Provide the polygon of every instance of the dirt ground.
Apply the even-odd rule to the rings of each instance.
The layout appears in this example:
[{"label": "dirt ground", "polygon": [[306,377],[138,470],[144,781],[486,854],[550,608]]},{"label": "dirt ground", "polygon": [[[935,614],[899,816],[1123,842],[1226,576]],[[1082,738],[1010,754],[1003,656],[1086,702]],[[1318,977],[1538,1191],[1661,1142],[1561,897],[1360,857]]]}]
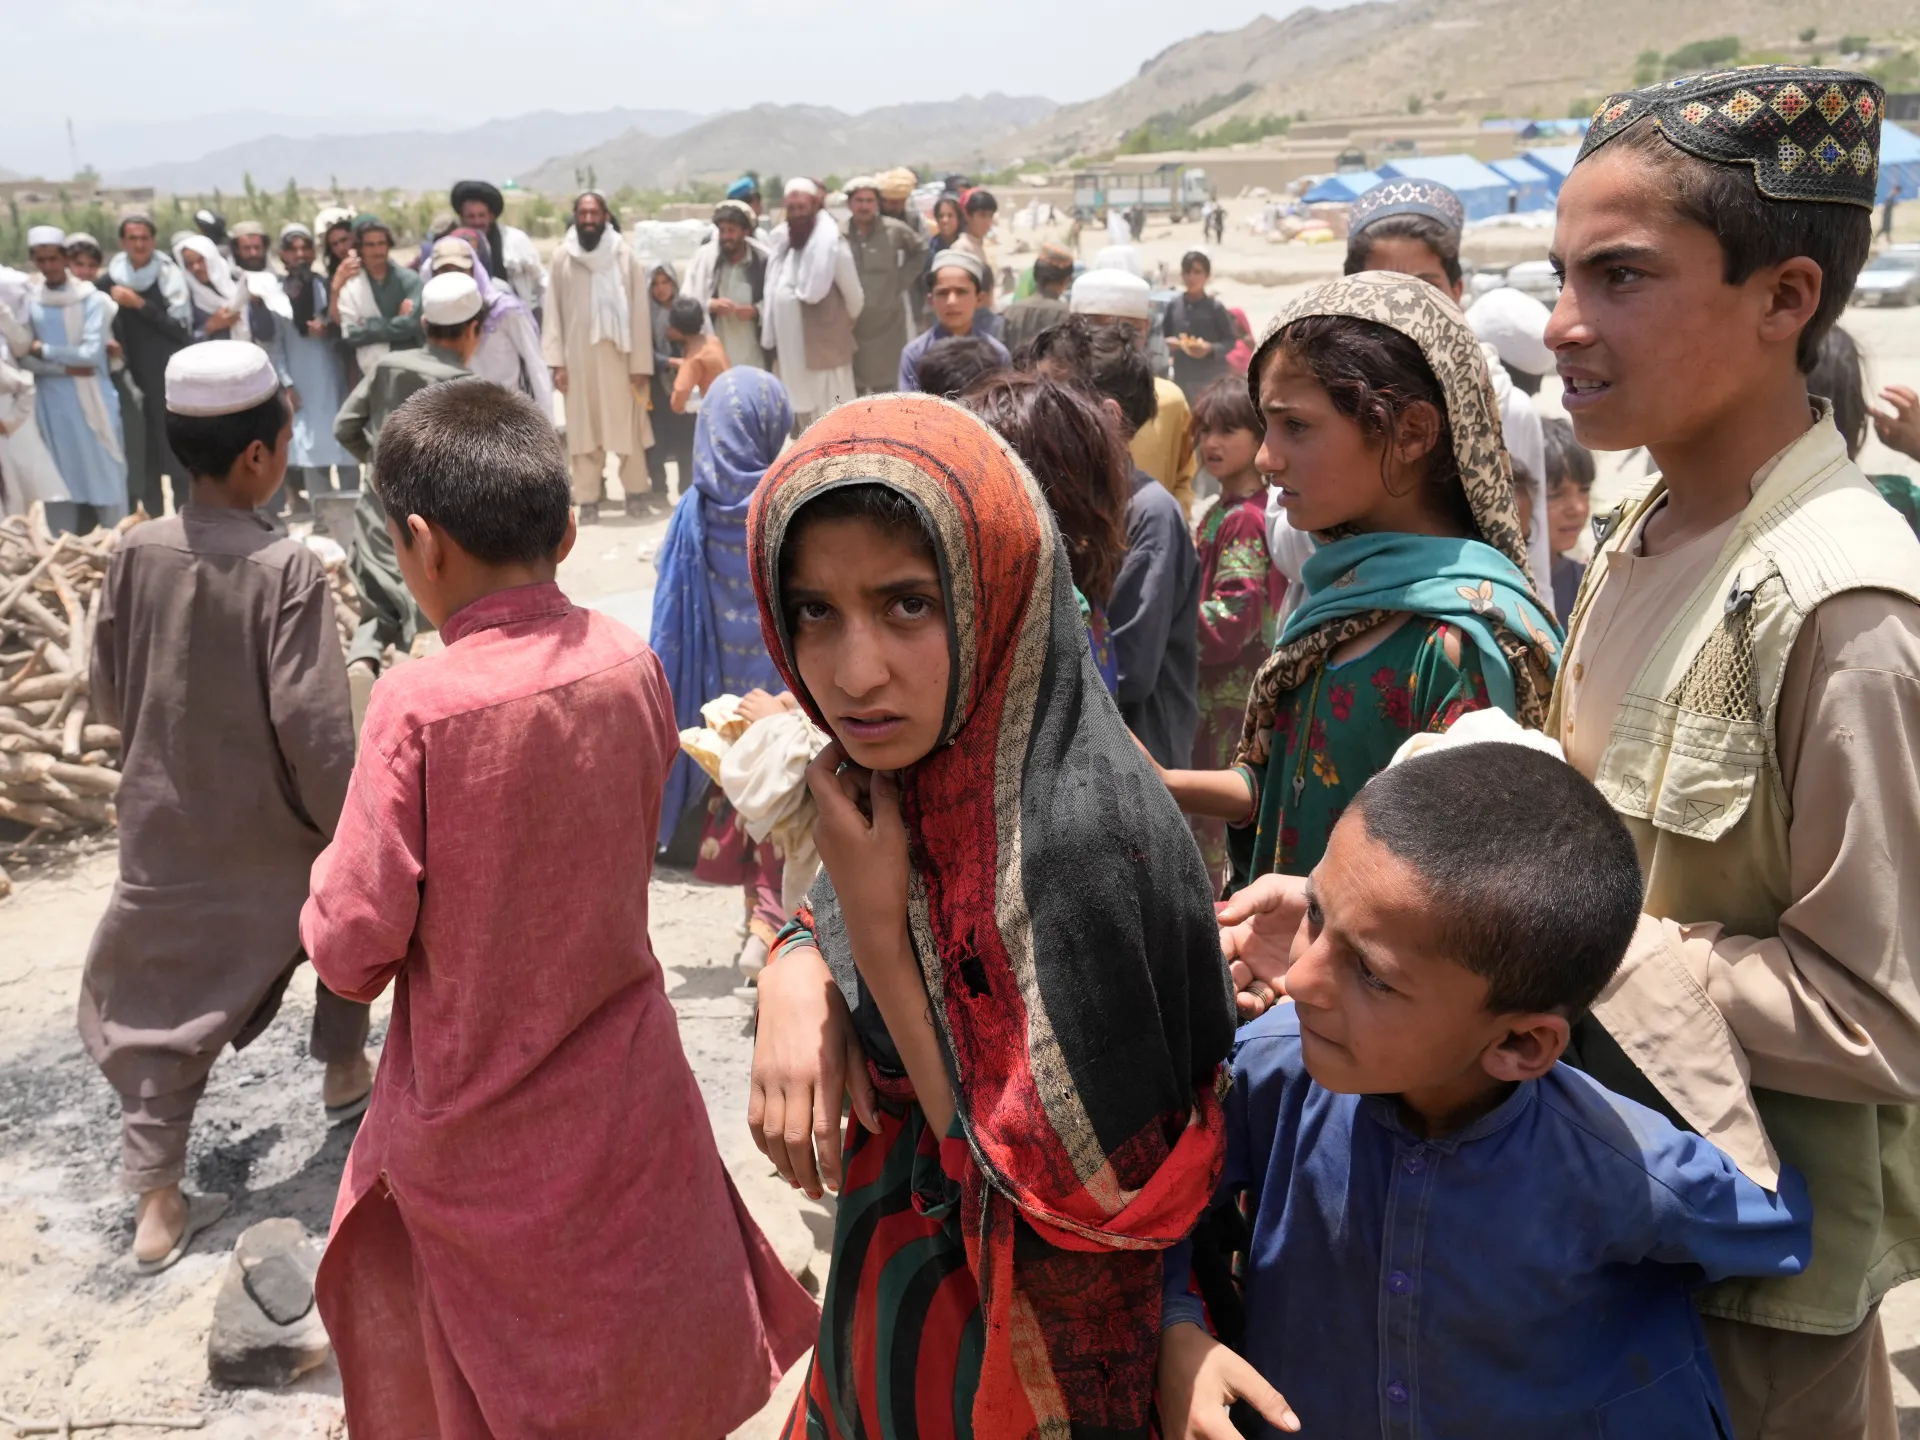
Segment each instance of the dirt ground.
[{"label": "dirt ground", "polygon": [[[131,1239],[132,1200],[114,1189],[119,1120],[116,1099],[79,1047],[73,1009],[87,943],[107,899],[116,866],[110,839],[50,865],[0,857],[15,876],[15,895],[0,902],[0,1413],[39,1420],[121,1413],[207,1416],[211,1440],[316,1440],[343,1435],[337,1371],[331,1362],[284,1392],[224,1391],[206,1382],[207,1327],[226,1258],[239,1231],[269,1216],[292,1216],[324,1234],[352,1127],[326,1127],[319,1103],[319,1066],[304,1056],[313,992],[309,971],[296,977],[279,1020],[246,1052],[221,1059],[199,1111],[190,1154],[188,1188],[229,1192],[234,1207],[174,1270],[154,1279],[136,1279],[124,1258]],[[652,883],[652,935],[722,1153],[753,1211],[796,1273],[823,1278],[832,1211],[790,1191],[752,1147],[743,1127],[751,1038],[748,1010],[732,993],[743,928],[739,895],[663,870]],[[651,605],[652,565],[666,522],[619,519],[585,530],[561,577],[569,592],[645,632]],[[1271,247],[1234,229],[1219,264],[1222,297],[1247,308],[1257,332],[1306,282],[1339,269],[1338,247]],[[1875,382],[1920,383],[1920,311],[1854,311],[1845,321],[1869,356]],[[1920,1284],[1896,1291],[1884,1307],[1905,1440],[1920,1438]],[[798,1386],[799,1366],[767,1409],[738,1433],[749,1440],[772,1440]],[[1197,239],[1198,226],[1149,226],[1147,255],[1172,262]],[[1252,284],[1237,273],[1276,274],[1275,254],[1313,270],[1283,284]],[[1862,461],[1872,470],[1920,471],[1872,443]],[[383,1039],[388,1003],[375,1007],[374,1046]],[[1603,464],[1603,486],[1620,481],[1618,463]]]}]

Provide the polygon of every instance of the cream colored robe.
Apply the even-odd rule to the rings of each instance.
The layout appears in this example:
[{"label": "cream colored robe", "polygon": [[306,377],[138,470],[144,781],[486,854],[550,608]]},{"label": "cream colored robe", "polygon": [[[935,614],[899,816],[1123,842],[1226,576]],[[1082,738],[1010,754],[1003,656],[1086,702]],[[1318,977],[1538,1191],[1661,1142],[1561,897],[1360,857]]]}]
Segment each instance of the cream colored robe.
[{"label": "cream colored robe", "polygon": [[607,452],[624,457],[639,454],[654,443],[644,401],[647,383],[654,369],[651,306],[646,267],[616,233],[609,230],[600,243],[620,243],[619,267],[625,278],[631,319],[630,350],[624,354],[610,341],[591,342],[591,275],[564,247],[556,250],[549,275],[542,338],[542,355],[549,368],[565,367],[569,375],[564,400],[568,452],[573,456]]}]

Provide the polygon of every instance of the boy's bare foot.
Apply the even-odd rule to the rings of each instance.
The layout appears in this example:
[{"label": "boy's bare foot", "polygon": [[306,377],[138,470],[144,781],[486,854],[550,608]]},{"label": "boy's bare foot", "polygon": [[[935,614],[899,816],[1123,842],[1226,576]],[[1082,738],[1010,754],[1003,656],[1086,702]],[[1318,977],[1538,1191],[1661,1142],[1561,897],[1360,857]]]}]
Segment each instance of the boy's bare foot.
[{"label": "boy's bare foot", "polygon": [[328,1063],[324,1074],[322,1097],[328,1120],[337,1123],[364,1113],[372,1089],[374,1070],[372,1059],[363,1051],[349,1060]]},{"label": "boy's bare foot", "polygon": [[189,1205],[178,1184],[141,1193],[137,1206],[133,1255],[136,1261],[150,1263],[164,1258],[180,1240],[188,1223]]}]

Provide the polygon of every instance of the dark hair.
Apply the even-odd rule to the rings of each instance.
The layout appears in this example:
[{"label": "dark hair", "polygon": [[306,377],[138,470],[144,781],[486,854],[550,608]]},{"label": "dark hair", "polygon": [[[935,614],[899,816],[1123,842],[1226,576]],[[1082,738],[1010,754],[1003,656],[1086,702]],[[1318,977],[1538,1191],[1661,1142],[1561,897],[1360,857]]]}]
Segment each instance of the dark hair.
[{"label": "dark hair", "polygon": [[956,224],[964,217],[959,198],[948,191],[937,197],[932,207],[932,213],[937,223],[939,214],[943,206],[949,206],[953,209]]},{"label": "dark hair", "polygon": [[1203,269],[1207,274],[1211,275],[1211,263],[1209,258],[1203,251],[1196,250],[1185,253],[1180,262],[1180,272],[1183,274],[1191,268],[1197,267]]},{"label": "dark hair", "polygon": [[1151,369],[1131,327],[1115,322],[1096,324],[1077,314],[1045,331],[1023,346],[1018,367],[1089,389],[1119,404],[1129,437],[1154,419],[1159,409]]},{"label": "dark hair", "polygon": [[64,247],[70,258],[77,253],[91,253],[96,260],[104,260],[104,253],[99,244],[90,238],[83,238],[78,240],[70,239]]},{"label": "dark hair", "polygon": [[1234,374],[1219,376],[1190,401],[1190,431],[1196,438],[1204,434],[1246,430],[1261,436],[1265,430],[1244,378]]},{"label": "dark hair", "polygon": [[1520,457],[1510,453],[1509,457],[1514,497],[1516,508],[1524,501],[1531,503],[1537,498],[1544,503],[1544,489],[1532,471]]},{"label": "dark hair", "polygon": [[1563,417],[1551,416],[1542,419],[1545,442],[1546,486],[1551,489],[1563,484],[1571,483],[1584,493],[1590,492],[1595,482],[1596,468],[1593,454],[1577,441],[1571,423]]},{"label": "dark hair", "polygon": [[119,222],[116,232],[117,236],[124,239],[128,227],[132,225],[139,225],[145,227],[151,235],[157,236],[157,227],[151,217],[144,213],[138,213],[125,216]]},{"label": "dark hair", "polygon": [[455,324],[438,324],[430,322],[424,322],[422,328],[426,339],[450,346],[457,343],[468,334],[474,326],[482,322],[486,313],[484,307],[468,320]]},{"label": "dark hair", "polygon": [[386,513],[405,536],[406,517],[415,514],[443,529],[462,548],[484,564],[530,563],[552,555],[565,537],[572,504],[568,464],[552,422],[531,399],[476,377],[434,384],[412,395],[394,411],[380,432],[372,480]]},{"label": "dark hair", "polygon": [[1312,315],[1288,324],[1261,361],[1262,371],[1284,353],[1307,368],[1341,414],[1355,421],[1366,438],[1383,442],[1381,466],[1384,477],[1402,417],[1415,403],[1426,402],[1439,413],[1439,437],[1426,458],[1424,480],[1438,506],[1472,536],[1481,533],[1464,492],[1444,392],[1414,340],[1383,324],[1348,316]]},{"label": "dark hair", "polygon": [[917,372],[920,392],[954,400],[983,378],[1005,367],[991,344],[983,336],[971,335],[942,338],[932,344],[921,357]]},{"label": "dark hair", "polygon": [[869,522],[891,537],[909,542],[929,559],[939,559],[934,534],[917,504],[903,492],[885,484],[864,482],[828,488],[801,506],[788,523],[776,562],[780,590],[779,602],[790,630],[793,616],[786,613],[785,588],[797,557],[799,542],[806,531],[814,525],[834,520],[857,519]]},{"label": "dark hair", "polygon": [[1125,445],[1104,409],[1084,389],[1030,373],[1003,372],[975,385],[962,402],[1001,435],[1031,471],[1047,499],[1066,545],[1075,585],[1091,602],[1106,605],[1127,547],[1126,517],[1132,465]]},{"label": "dark hair", "polygon": [[289,422],[290,412],[282,390],[246,410],[220,416],[189,416],[166,411],[165,430],[170,447],[191,476],[214,480],[226,480],[238,458],[257,440],[271,450],[276,447],[280,430]]},{"label": "dark hair", "polygon": [[1850,458],[1855,458],[1868,438],[1870,419],[1866,398],[1862,358],[1852,337],[1845,329],[1835,325],[1821,341],[1817,361],[1807,380],[1809,393],[1829,400],[1833,407],[1833,420],[1843,437]]},{"label": "dark hair", "polygon": [[1041,259],[1037,259],[1031,269],[1036,287],[1045,288],[1067,284],[1073,278],[1073,269],[1071,264],[1064,266],[1053,264]]},{"label": "dark hair", "polygon": [[698,300],[686,295],[678,295],[671,303],[668,310],[668,327],[684,336],[691,337],[702,332],[705,322],[705,309]]},{"label": "dark hair", "polygon": [[1635,154],[1649,163],[1662,179],[1668,199],[1681,219],[1713,231],[1724,253],[1724,283],[1741,286],[1759,270],[1801,256],[1815,261],[1822,274],[1822,292],[1815,312],[1798,337],[1795,357],[1803,375],[1815,370],[1821,342],[1843,314],[1871,248],[1872,215],[1858,206],[1815,201],[1778,201],[1760,194],[1751,166],[1707,162],[1675,147],[1654,124],[1640,123],[1629,128],[1603,150]]},{"label": "dark hair", "polygon": [[981,213],[997,213],[998,205],[992,193],[982,188],[975,188],[968,193],[964,202],[964,213],[969,215]]},{"label": "dark hair", "polygon": [[1383,217],[1349,236],[1344,271],[1347,276],[1374,268],[1370,262],[1374,242],[1384,239],[1410,239],[1425,245],[1439,260],[1450,283],[1459,285],[1463,273],[1459,255],[1460,237],[1451,227],[1429,216],[1414,214],[1398,214]]},{"label": "dark hair", "polygon": [[1369,837],[1415,870],[1426,884],[1438,940],[1451,957],[1488,982],[1486,1009],[1491,1012],[1556,1012],[1573,1018],[1585,1012],[1617,969],[1635,930],[1644,894],[1634,839],[1601,793],[1566,762],[1517,743],[1482,743],[1436,749],[1378,772],[1351,802]]}]

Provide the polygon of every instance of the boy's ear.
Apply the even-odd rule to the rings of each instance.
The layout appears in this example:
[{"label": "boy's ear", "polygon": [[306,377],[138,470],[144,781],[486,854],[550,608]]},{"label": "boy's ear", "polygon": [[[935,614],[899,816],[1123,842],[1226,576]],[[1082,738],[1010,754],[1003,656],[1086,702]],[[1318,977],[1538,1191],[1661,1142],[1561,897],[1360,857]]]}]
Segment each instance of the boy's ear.
[{"label": "boy's ear", "polygon": [[577,539],[577,520],[574,508],[570,505],[566,529],[560,542],[553,553],[552,559],[556,566],[563,563],[574,547]]},{"label": "boy's ear", "polygon": [[1566,1016],[1545,1012],[1515,1014],[1504,1018],[1506,1033],[1484,1050],[1480,1061],[1487,1074],[1504,1083],[1536,1079],[1548,1072],[1559,1061],[1569,1042],[1570,1024]]},{"label": "boy's ear", "polygon": [[1774,343],[1793,342],[1813,319],[1823,294],[1824,276],[1819,264],[1809,257],[1797,256],[1771,267],[1765,267],[1754,277],[1755,282],[1765,286],[1767,304],[1761,318],[1761,339]]}]

